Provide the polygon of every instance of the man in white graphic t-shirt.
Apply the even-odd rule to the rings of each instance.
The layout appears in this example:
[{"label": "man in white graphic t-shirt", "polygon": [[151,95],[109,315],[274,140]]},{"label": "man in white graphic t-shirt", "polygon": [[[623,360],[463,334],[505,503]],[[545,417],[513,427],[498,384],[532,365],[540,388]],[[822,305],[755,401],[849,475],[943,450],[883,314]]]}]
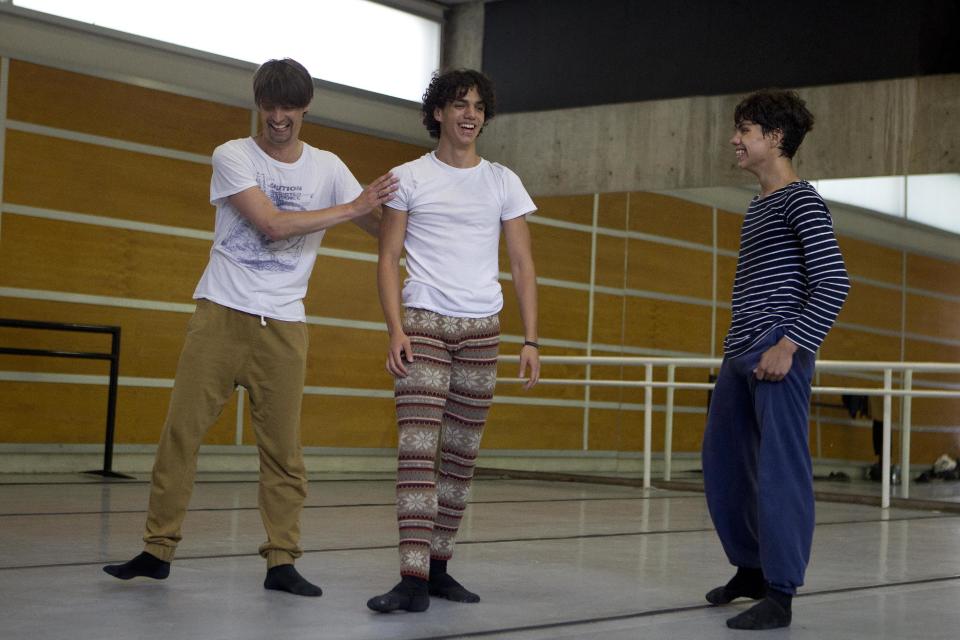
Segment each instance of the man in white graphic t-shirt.
[{"label": "man in white graphic t-shirt", "polygon": [[[479,596],[465,588],[446,571],[464,512],[487,413],[493,397],[503,298],[499,282],[498,249],[501,230],[506,241],[524,332],[519,375],[529,372],[528,390],[539,378],[536,281],[526,217],[536,208],[515,172],[478,156],[475,143],[485,123],[495,115],[493,82],[479,71],[461,70],[435,75],[425,94],[422,107],[423,121],[431,136],[440,139],[436,150],[393,170],[401,185],[383,209],[378,276],[380,297],[390,338],[386,369],[394,376],[399,435],[397,497],[401,581],[391,591],[368,600],[368,607],[378,612],[427,610],[430,595],[458,602],[479,602]],[[405,250],[407,277],[401,292],[398,261]]]},{"label": "man in white graphic t-shirt", "polygon": [[292,565],[301,552],[299,518],[305,496],[306,478],[300,441],[300,411],[308,340],[303,299],[321,240],[327,228],[349,219],[376,237],[380,225],[375,211],[394,194],[397,181],[388,173],[362,189],[340,158],[302,142],[298,136],[313,93],[313,80],[304,67],[292,59],[270,60],[258,69],[252,82],[261,125],[258,136],[229,141],[213,151],[210,201],[216,206],[215,237],[207,266],[194,293],[197,304],[180,357],[169,409],[154,464],[143,552],[126,563],[104,566],[106,573],[125,580],[140,576],[161,579],[168,577],[192,489],[200,443],[239,383],[249,392],[252,420],[260,455],[259,508],[268,539],[259,549],[268,566],[264,588],[317,597],[322,591],[299,574]]}]

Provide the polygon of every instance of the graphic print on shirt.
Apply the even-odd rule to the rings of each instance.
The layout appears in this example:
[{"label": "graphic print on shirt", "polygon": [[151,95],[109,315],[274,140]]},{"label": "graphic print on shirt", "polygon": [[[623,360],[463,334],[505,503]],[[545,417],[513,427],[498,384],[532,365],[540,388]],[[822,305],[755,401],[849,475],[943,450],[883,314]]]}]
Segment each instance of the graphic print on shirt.
[{"label": "graphic print on shirt", "polygon": [[[238,215],[235,223],[221,243],[221,247],[237,262],[256,271],[287,272],[295,270],[301,256],[307,236],[298,236],[272,241],[262,233],[245,217]],[[308,210],[303,203],[309,201],[312,194],[305,194],[301,185],[282,185],[268,179],[267,175],[257,172],[256,178],[259,187],[270,199],[277,208],[283,211],[303,211]]]}]

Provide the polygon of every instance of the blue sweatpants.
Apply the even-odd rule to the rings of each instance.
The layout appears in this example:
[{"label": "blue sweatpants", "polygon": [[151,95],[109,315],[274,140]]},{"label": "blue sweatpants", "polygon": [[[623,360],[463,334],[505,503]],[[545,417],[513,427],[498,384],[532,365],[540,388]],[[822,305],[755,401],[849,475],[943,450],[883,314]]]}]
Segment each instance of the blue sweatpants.
[{"label": "blue sweatpants", "polygon": [[736,567],[761,568],[768,583],[773,589],[792,594],[802,585],[810,554],[814,525],[814,503],[811,459],[808,441],[809,406],[815,355],[801,348],[794,352],[791,370],[780,382],[758,381],[753,372],[764,352],[779,341],[785,331],[779,328],[772,331],[745,354],[723,360],[711,401],[702,450],[702,459],[706,496],[710,514],[728,559]]}]

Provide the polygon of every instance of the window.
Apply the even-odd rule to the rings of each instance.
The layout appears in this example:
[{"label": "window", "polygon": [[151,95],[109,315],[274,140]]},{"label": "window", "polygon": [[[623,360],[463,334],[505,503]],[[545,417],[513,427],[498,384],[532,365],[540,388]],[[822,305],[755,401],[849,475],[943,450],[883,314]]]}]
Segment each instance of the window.
[{"label": "window", "polygon": [[441,22],[365,0],[289,0],[285,2],[234,0],[228,3],[191,0],[161,0],[153,2],[134,2],[126,0],[13,0],[17,6],[132,34],[258,64],[268,59],[290,57],[300,61],[316,78],[418,102],[432,72],[440,65]]},{"label": "window", "polygon": [[947,230],[956,233],[960,232],[960,174],[930,174],[920,175],[816,180],[811,182],[826,200],[849,204]]}]

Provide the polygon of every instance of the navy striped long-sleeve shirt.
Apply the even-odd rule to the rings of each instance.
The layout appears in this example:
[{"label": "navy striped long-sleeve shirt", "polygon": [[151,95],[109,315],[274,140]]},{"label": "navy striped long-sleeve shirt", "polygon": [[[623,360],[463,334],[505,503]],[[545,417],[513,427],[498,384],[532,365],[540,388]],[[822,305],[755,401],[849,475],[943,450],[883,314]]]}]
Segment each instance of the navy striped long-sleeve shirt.
[{"label": "navy striped long-sleeve shirt", "polygon": [[783,326],[786,337],[810,352],[816,352],[833,324],[849,291],[850,283],[833,229],[832,218],[824,201],[812,185],[805,181],[796,181],[762,198],[756,196],[750,204],[741,229],[740,247],[733,289],[731,327],[724,341],[724,355],[730,358],[744,353],[773,329]]}]

